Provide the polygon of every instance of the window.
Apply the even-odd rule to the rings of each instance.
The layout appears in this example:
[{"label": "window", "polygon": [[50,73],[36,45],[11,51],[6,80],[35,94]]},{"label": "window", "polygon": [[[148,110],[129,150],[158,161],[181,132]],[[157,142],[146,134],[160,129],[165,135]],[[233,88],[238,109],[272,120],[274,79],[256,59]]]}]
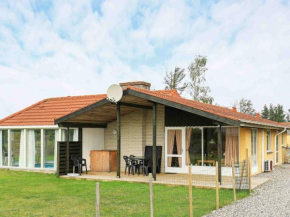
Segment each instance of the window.
[{"label": "window", "polygon": [[[214,166],[218,158],[218,127],[203,127],[201,128],[187,128],[187,136],[186,140],[187,148],[186,147],[187,155],[187,160],[186,158],[187,165],[191,164],[197,166]],[[239,139],[238,141],[239,128],[235,127],[222,127],[222,142],[222,157],[221,162],[222,166],[231,166],[232,158],[236,162],[238,162],[239,152]]]},{"label": "window", "polygon": [[269,130],[267,130],[267,152],[271,152],[271,131]]},{"label": "window", "polygon": [[54,163],[55,155],[54,157],[56,144],[57,143],[58,139],[58,130],[44,130],[44,168],[54,168]]},{"label": "window", "polygon": [[24,156],[24,150],[25,146],[24,141],[24,130],[11,130],[11,166],[20,167],[25,167]]},{"label": "window", "polygon": [[252,129],[251,134],[251,152],[252,166],[256,166],[257,164],[257,129]]},{"label": "window", "polygon": [[[78,129],[69,129],[69,140],[72,141],[78,141]],[[65,129],[61,129],[61,141],[66,141],[67,130]]]},{"label": "window", "polygon": [[26,153],[26,167],[29,168],[40,168],[41,166],[41,130],[27,130],[27,134]]},{"label": "window", "polygon": [[8,166],[8,130],[0,130],[0,166]]}]

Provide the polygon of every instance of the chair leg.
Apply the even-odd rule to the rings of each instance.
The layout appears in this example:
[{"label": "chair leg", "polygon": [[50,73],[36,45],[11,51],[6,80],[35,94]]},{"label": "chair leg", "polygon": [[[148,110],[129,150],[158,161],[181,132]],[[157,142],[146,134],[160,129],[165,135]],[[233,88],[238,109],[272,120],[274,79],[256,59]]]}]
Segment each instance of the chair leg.
[{"label": "chair leg", "polygon": [[125,166],[125,176],[126,174],[127,166]]},{"label": "chair leg", "polygon": [[87,169],[87,165],[85,163],[86,173],[87,174],[88,174]]}]

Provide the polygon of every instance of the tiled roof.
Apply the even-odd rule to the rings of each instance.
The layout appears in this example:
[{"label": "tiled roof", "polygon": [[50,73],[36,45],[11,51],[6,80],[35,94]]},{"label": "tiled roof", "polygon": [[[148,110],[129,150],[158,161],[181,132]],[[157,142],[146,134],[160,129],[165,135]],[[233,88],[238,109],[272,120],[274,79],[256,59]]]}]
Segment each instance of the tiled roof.
[{"label": "tiled roof", "polygon": [[[99,101],[106,98],[106,94],[100,94],[98,95],[72,96],[65,97],[51,98],[43,100],[24,109],[5,118],[0,121],[0,126],[13,126],[46,125],[54,125],[54,120],[62,117]],[[152,91],[135,87],[129,86],[126,88],[136,91],[163,99],[190,107],[210,113],[222,117],[232,120],[239,121],[247,123],[264,125],[281,127],[290,126],[280,123],[233,111],[232,109],[227,108],[203,103],[187,99],[181,97],[176,90],[160,90]]]},{"label": "tiled roof", "polygon": [[[26,126],[49,125],[54,125],[54,120],[69,114],[80,109],[90,105],[99,101],[106,98],[106,94],[100,94],[96,95],[72,96],[51,98],[45,99],[30,106],[3,119],[0,122],[0,126]],[[175,95],[176,90],[162,90],[157,92],[160,94]]]},{"label": "tiled roof", "polygon": [[0,121],[0,126],[11,126],[44,125],[54,125],[54,120],[58,118],[66,115],[79,109],[87,106],[103,99],[107,97],[104,93],[99,95],[72,96],[45,99],[24,109],[5,118]]},{"label": "tiled roof", "polygon": [[239,121],[247,123],[264,125],[282,127],[286,127],[283,124],[254,116],[238,112],[233,111],[233,109],[231,109],[219,106],[203,103],[179,97],[175,97],[168,95],[158,93],[158,91],[155,92],[130,86],[129,88],[136,91],[140,92],[160,98],[167,100],[184,105],[200,110],[213,114],[226,118],[236,121]]}]

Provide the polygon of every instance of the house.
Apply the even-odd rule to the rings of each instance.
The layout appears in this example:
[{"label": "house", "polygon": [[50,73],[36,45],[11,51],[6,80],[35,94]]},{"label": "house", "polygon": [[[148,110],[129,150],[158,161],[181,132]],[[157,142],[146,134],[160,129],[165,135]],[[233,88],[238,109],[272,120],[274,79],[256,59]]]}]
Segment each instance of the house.
[{"label": "house", "polygon": [[[122,158],[123,155],[132,155],[140,156],[144,154],[145,146],[162,146],[161,172],[168,173],[186,173],[192,164],[192,172],[201,170],[206,167],[213,167],[217,160],[224,171],[230,170],[232,159],[237,163],[243,161],[246,157],[246,149],[251,159],[252,174],[264,172],[264,162],[271,159],[274,165],[282,164],[282,146],[287,142],[287,131],[290,127],[273,121],[262,119],[259,114],[252,116],[237,112],[236,108],[231,109],[202,103],[183,98],[174,90],[150,90],[150,83],[142,82],[129,82],[119,84],[123,89],[123,98],[116,104],[107,101],[106,94],[79,96],[73,96],[45,99],[5,118],[0,121],[0,168],[23,169],[56,172],[58,166],[57,141],[67,141],[68,147],[72,141],[81,141],[81,156],[87,160],[88,167],[90,168],[90,150],[118,150],[118,158],[117,177],[125,168],[125,163]],[[156,177],[156,170],[152,173]]]}]

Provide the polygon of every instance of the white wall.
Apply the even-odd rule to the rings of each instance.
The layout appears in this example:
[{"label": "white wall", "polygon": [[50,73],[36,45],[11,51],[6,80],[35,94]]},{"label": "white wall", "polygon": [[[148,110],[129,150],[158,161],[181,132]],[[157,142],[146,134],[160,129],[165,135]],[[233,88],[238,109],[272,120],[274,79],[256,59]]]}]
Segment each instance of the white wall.
[{"label": "white wall", "polygon": [[87,162],[87,166],[89,171],[90,169],[90,151],[93,150],[103,150],[104,148],[104,129],[98,128],[83,128],[83,138],[82,136],[83,144],[83,151],[82,149],[83,154],[83,158],[85,158]]}]

